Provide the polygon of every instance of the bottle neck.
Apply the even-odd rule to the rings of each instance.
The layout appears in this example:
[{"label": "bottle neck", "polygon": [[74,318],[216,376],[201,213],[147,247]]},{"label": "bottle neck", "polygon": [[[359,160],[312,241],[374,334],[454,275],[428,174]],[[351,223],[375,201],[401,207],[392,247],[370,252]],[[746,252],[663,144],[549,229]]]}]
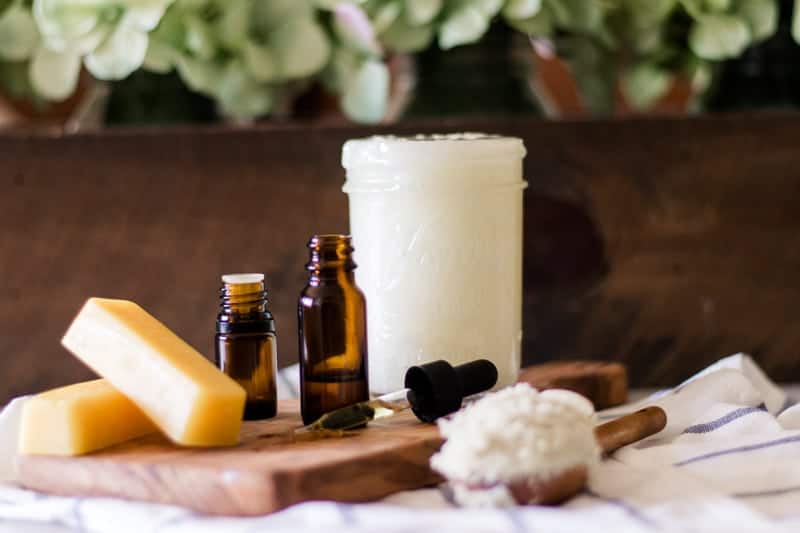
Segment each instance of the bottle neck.
[{"label": "bottle neck", "polygon": [[352,257],[351,237],[343,235],[316,235],[308,242],[309,253],[309,261],[305,267],[309,272],[309,283],[314,286],[326,281],[336,281],[340,283],[354,283],[354,270],[357,266]]},{"label": "bottle neck", "polygon": [[355,284],[354,274],[353,270],[340,267],[326,267],[317,269],[310,270],[309,279],[309,284],[312,286],[317,286],[323,283],[330,282],[334,282],[340,284]]},{"label": "bottle neck", "polygon": [[264,281],[249,283],[233,283],[223,282],[220,291],[220,309],[217,318],[217,331],[222,332],[269,331],[274,330],[273,318],[267,307],[268,303]]}]

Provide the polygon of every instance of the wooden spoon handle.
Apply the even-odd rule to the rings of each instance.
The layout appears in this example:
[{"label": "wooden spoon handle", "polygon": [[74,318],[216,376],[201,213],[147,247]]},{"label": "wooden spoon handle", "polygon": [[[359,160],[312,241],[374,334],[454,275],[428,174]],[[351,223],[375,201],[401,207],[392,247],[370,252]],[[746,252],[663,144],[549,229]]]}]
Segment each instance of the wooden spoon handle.
[{"label": "wooden spoon handle", "polygon": [[612,453],[621,447],[635,442],[659,432],[666,426],[667,418],[664,410],[656,406],[651,406],[595,427],[595,436],[604,454]]}]

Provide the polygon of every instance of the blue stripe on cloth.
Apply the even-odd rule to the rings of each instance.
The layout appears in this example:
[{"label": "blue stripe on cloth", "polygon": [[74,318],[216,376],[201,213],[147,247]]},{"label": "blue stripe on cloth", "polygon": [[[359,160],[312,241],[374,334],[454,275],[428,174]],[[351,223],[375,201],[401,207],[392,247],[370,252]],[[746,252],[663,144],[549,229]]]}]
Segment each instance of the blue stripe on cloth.
[{"label": "blue stripe on cloth", "polygon": [[685,429],[683,433],[688,434],[705,434],[720,428],[737,419],[748,414],[766,411],[766,406],[763,404],[755,407],[747,407],[739,408],[721,417],[710,422],[693,425]]},{"label": "blue stripe on cloth", "polygon": [[334,502],[335,507],[340,515],[343,524],[348,526],[357,525],[357,520],[355,514],[353,510],[352,505],[339,502]]},{"label": "blue stripe on cloth", "polygon": [[526,526],[525,522],[518,509],[514,507],[509,507],[504,509],[507,516],[513,527],[513,531],[520,533],[525,533],[530,531]]},{"label": "blue stripe on cloth", "polygon": [[795,435],[757,444],[741,446],[704,454],[674,463],[674,465],[679,467],[700,461],[726,455],[752,451],[792,443],[800,442],[800,435]]},{"label": "blue stripe on cloth", "polygon": [[75,529],[80,532],[84,532],[88,531],[86,527],[84,522],[84,518],[82,512],[82,507],[84,503],[84,498],[79,498],[73,502],[71,509],[71,514],[74,522],[73,524],[69,524],[71,528]]},{"label": "blue stripe on cloth", "polygon": [[596,493],[590,489],[586,489],[585,493],[591,497],[595,498],[620,508],[627,514],[634,519],[651,528],[655,528],[656,524],[640,512],[640,511],[630,504],[621,499],[612,497],[606,497]]},{"label": "blue stripe on cloth", "polygon": [[760,497],[764,497],[777,496],[800,491],[800,486],[793,486],[784,488],[761,491],[746,492],[736,493],[732,494],[733,497],[743,498]]},{"label": "blue stripe on cloth", "polygon": [[171,530],[174,528],[180,530],[181,528],[181,524],[185,522],[187,523],[198,519],[199,515],[192,511],[188,511],[184,514],[168,518],[156,525],[151,531],[154,533],[160,533],[163,531]]},{"label": "blue stripe on cloth", "polygon": [[445,501],[452,507],[459,507],[455,501],[455,497],[454,492],[452,488],[449,483],[441,483],[437,488]]}]

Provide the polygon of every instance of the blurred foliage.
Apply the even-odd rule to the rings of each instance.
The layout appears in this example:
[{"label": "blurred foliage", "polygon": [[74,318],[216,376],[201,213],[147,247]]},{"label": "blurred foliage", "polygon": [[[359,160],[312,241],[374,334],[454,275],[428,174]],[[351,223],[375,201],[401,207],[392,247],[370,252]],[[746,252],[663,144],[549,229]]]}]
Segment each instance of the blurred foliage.
[{"label": "blurred foliage", "polygon": [[[141,70],[162,75],[148,80],[180,80],[189,90],[214,102],[217,112],[244,121],[286,109],[297,96],[318,83],[337,96],[343,113],[359,122],[377,122],[385,115],[391,83],[386,58],[391,53],[418,53],[436,45],[444,50],[479,41],[496,18],[548,45],[569,64],[588,107],[598,114],[612,111],[618,81],[629,103],[642,111],[661,98],[677,78],[687,80],[698,95],[711,87],[719,64],[741,56],[749,47],[772,36],[778,24],[778,0],[91,0],[0,0],[0,87],[8,94],[58,102],[74,92],[82,68],[98,79],[118,82]],[[794,8],[794,37],[800,37],[800,19]]]}]

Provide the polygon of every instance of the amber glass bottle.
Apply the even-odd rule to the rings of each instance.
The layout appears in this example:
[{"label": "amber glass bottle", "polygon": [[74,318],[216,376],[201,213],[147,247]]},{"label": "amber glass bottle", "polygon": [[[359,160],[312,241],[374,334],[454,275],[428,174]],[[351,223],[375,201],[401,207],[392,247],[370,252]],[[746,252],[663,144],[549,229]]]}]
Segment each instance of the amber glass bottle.
[{"label": "amber glass bottle", "polygon": [[367,356],[366,302],[362,291],[356,286],[353,272],[356,266],[352,258],[351,237],[343,235],[316,235],[309,240],[310,259],[306,267],[310,274],[308,283],[300,295],[298,307],[301,401],[301,410],[304,423],[309,424],[327,412],[348,405],[369,399]]},{"label": "amber glass bottle", "polygon": [[240,384],[248,393],[243,417],[248,420],[269,418],[275,416],[277,408],[276,369],[277,348],[274,319],[267,307],[267,292],[265,288],[263,274],[232,274],[222,276],[223,285],[220,292],[221,308],[217,318],[215,344],[216,364],[222,371]]}]

